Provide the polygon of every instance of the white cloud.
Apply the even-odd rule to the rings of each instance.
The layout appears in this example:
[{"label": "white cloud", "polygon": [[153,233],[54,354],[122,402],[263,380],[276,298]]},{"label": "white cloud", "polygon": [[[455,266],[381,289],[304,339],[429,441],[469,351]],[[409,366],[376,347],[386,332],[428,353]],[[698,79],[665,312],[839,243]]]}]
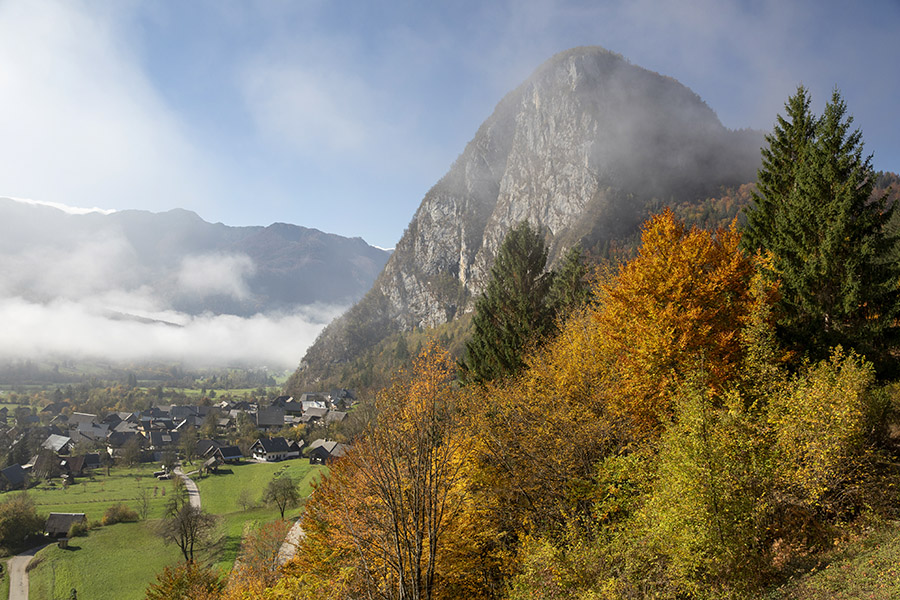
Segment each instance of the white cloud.
[{"label": "white cloud", "polygon": [[208,165],[194,146],[184,128],[144,75],[126,37],[127,10],[116,12],[124,6],[53,0],[11,0],[0,3],[0,88],[4,96],[0,120],[0,194],[36,198],[51,202],[90,206],[99,201],[149,207],[187,206],[204,196],[212,179]]},{"label": "white cloud", "polygon": [[178,289],[195,298],[202,298],[213,295],[227,295],[239,300],[247,299],[251,294],[245,278],[255,273],[255,265],[249,256],[242,254],[206,254],[186,257],[182,261],[177,276]]},{"label": "white cloud", "polygon": [[156,315],[181,326],[118,318],[107,312],[94,310],[81,303],[61,299],[46,305],[17,298],[0,299],[0,321],[8,324],[0,330],[0,359],[44,358],[58,356],[105,360],[115,363],[141,361],[180,361],[191,366],[228,366],[267,367],[283,369],[295,367],[327,322],[342,312],[344,307],[313,306],[289,315],[277,316],[258,315],[248,318],[227,315],[191,317],[187,315],[172,313]]}]

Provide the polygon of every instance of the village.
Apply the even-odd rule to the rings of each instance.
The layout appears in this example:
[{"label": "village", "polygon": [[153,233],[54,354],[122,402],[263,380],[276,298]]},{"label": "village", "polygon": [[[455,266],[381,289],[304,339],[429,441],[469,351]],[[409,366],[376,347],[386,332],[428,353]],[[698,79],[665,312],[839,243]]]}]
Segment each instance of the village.
[{"label": "village", "polygon": [[[198,404],[155,406],[143,411],[110,413],[102,415],[68,411],[67,403],[51,403],[32,414],[20,414],[13,425],[0,432],[7,448],[27,446],[28,440],[40,440],[40,445],[27,462],[11,464],[0,471],[0,491],[25,489],[38,482],[58,479],[64,487],[96,470],[119,464],[160,463],[159,479],[172,479],[171,471],[179,461],[190,463],[201,461],[202,472],[215,472],[221,465],[244,461],[270,462],[304,458],[311,464],[326,465],[344,453],[346,445],[330,438],[332,432],[338,431],[356,402],[351,391],[340,390],[331,394],[305,393],[298,398],[279,396],[271,400],[224,400],[217,404]],[[8,416],[8,408],[0,408],[0,419]]]}]

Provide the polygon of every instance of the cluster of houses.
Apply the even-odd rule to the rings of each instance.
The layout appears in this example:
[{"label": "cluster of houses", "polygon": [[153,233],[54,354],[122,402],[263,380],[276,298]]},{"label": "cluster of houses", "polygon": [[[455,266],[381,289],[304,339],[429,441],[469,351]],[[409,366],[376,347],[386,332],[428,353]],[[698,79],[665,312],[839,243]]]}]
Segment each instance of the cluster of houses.
[{"label": "cluster of houses", "polygon": [[[311,426],[336,424],[344,420],[353,398],[345,392],[340,394],[304,394],[298,399],[284,395],[263,406],[251,401],[223,402],[214,406],[192,405],[157,407],[138,412],[113,412],[101,418],[93,414],[74,412],[68,415],[62,412],[63,407],[52,403],[40,412],[52,415],[47,426],[39,426],[45,435],[40,452],[26,465],[14,464],[0,471],[0,489],[18,489],[24,486],[29,476],[36,479],[59,477],[71,480],[89,470],[101,467],[108,457],[125,456],[127,452],[139,452],[142,461],[161,461],[166,452],[176,452],[186,431],[202,428],[210,434],[212,427],[204,427],[214,420],[215,438],[225,439],[235,433],[240,423],[250,423],[263,434],[248,449],[249,457],[245,457],[240,447],[211,439],[198,440],[195,455],[202,457],[204,470],[213,471],[220,465],[248,459],[267,462],[297,458],[306,453],[312,464],[324,464],[342,455],[346,449],[344,445],[325,439],[314,440],[305,450],[303,443],[281,437],[270,437],[265,434],[302,424]],[[76,452],[80,448],[96,448],[97,452]]]}]

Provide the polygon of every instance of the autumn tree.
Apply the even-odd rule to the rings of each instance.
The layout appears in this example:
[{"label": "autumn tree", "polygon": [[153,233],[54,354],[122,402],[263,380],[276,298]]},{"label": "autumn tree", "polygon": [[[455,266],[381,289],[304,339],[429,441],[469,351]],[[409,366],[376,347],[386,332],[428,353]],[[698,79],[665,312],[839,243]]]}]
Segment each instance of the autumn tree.
[{"label": "autumn tree", "polygon": [[600,338],[602,359],[605,367],[603,386],[609,398],[609,409],[630,421],[637,436],[650,433],[671,414],[670,396],[691,372],[700,367],[707,375],[706,380],[713,389],[719,389],[739,370],[744,354],[741,331],[751,312],[755,301],[750,284],[755,271],[754,261],[738,249],[741,237],[734,222],[731,228],[713,233],[685,226],[667,211],[645,223],[642,232],[642,244],[637,257],[625,265],[614,279],[601,285],[597,293],[601,307],[596,314],[596,322],[603,334]]},{"label": "autumn tree", "polygon": [[287,475],[282,475],[273,478],[267,485],[263,497],[263,501],[269,504],[274,504],[280,511],[281,519],[284,519],[284,514],[287,508],[295,506],[300,501],[300,494],[297,481]]},{"label": "autumn tree", "polygon": [[854,354],[846,354],[838,347],[829,359],[813,365],[809,365],[794,377],[784,394],[773,396],[769,411],[769,420],[774,436],[774,446],[778,460],[778,483],[783,493],[812,509],[836,512],[846,508],[855,490],[867,475],[866,468],[871,459],[872,441],[871,436],[884,412],[884,397],[874,389],[875,375],[872,365]]},{"label": "autumn tree", "polygon": [[149,586],[146,591],[145,600],[218,600],[225,584],[212,568],[192,562],[185,562],[173,567],[167,565],[162,572],[157,575],[157,581]]},{"label": "autumn tree", "polygon": [[283,520],[277,520],[253,528],[243,536],[240,552],[228,580],[226,591],[222,596],[223,600],[236,600],[251,597],[260,597],[264,591],[277,583],[280,573],[280,551],[292,524]]},{"label": "autumn tree", "polygon": [[34,502],[26,492],[9,495],[0,504],[0,544],[8,550],[23,544],[27,537],[41,532],[43,528],[45,519],[37,514]]},{"label": "autumn tree", "polygon": [[401,378],[378,396],[378,419],[331,470],[330,476],[316,490],[306,508],[304,519],[305,536],[299,544],[297,561],[310,567],[317,576],[306,573],[303,587],[337,597],[373,595],[382,598],[428,599],[449,597],[456,582],[469,576],[469,569],[457,567],[448,551],[467,499],[464,484],[464,469],[468,447],[460,423],[462,415],[457,404],[462,392],[453,386],[454,366],[446,352],[431,345],[415,360],[412,374]]},{"label": "autumn tree", "polygon": [[466,344],[465,355],[460,364],[460,377],[467,382],[481,383],[516,373],[524,367],[524,355],[528,349],[552,330],[554,313],[547,301],[553,276],[546,271],[547,249],[539,232],[523,221],[507,233],[500,247],[484,292],[476,302],[473,318],[473,335]]}]

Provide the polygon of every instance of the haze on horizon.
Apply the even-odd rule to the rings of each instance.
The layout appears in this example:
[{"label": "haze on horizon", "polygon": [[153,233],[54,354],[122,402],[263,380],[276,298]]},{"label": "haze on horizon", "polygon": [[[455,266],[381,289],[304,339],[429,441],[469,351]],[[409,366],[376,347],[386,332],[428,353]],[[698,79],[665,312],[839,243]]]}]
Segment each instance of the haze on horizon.
[{"label": "haze on horizon", "polygon": [[[895,32],[900,24],[900,3],[883,0],[852,6],[842,2],[699,0],[674,5],[656,0],[459,2],[449,6],[404,2],[376,5],[365,2],[221,2],[217,0],[108,3],[91,0],[7,0],[0,2],[0,88],[5,96],[0,116],[0,195],[68,210],[191,209],[208,221],[238,225],[297,224],[393,248],[427,190],[442,177],[500,99],[553,54],[578,45],[601,45],[640,66],[677,79],[698,94],[729,128],[770,129],[785,100],[801,82],[811,90],[816,113],[838,86],[862,132],[877,169],[900,171],[900,119],[895,115],[900,83],[893,75],[900,58]],[[119,275],[128,273],[128,249],[114,238],[93,241],[64,256],[0,256],[0,316],[8,325],[0,336],[0,359],[71,355],[132,361],[173,359],[201,363],[294,368],[324,325],[346,307],[314,305],[279,315],[190,314],[175,307],[173,297],[217,294],[239,299],[254,265],[239,255],[184,256],[182,276],[144,288]]]}]

